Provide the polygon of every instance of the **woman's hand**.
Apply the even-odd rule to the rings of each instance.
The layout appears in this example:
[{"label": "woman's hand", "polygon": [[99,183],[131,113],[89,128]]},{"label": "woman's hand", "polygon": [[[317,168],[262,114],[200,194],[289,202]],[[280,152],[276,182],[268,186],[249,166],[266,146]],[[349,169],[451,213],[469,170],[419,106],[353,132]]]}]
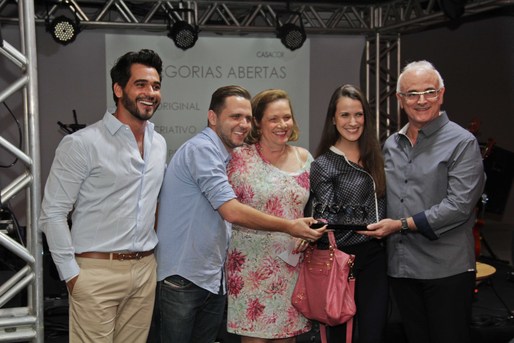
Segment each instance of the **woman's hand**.
[{"label": "woman's hand", "polygon": [[306,250],[310,243],[306,240],[297,238],[296,240],[295,247],[293,251],[294,254],[300,253]]}]

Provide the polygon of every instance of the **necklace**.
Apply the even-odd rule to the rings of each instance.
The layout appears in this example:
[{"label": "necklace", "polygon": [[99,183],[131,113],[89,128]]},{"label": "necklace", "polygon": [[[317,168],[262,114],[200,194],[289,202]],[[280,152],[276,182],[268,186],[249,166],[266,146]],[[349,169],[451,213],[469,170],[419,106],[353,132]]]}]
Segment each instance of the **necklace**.
[{"label": "necklace", "polygon": [[284,147],[281,151],[275,151],[276,154],[268,148],[271,152],[267,155],[260,142],[255,143],[256,149],[259,155],[264,162],[277,168],[281,170],[287,170],[289,149],[287,143]]}]

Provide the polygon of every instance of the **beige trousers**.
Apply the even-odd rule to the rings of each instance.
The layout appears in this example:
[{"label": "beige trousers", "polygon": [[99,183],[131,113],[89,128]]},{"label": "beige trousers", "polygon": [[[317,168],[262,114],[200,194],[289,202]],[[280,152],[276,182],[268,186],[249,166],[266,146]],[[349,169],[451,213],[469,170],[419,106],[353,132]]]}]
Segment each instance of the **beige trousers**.
[{"label": "beige trousers", "polygon": [[76,257],[81,270],[72,293],[69,297],[69,342],[100,343],[146,343],[153,311],[156,283],[156,262],[153,254],[138,260],[113,260]]}]

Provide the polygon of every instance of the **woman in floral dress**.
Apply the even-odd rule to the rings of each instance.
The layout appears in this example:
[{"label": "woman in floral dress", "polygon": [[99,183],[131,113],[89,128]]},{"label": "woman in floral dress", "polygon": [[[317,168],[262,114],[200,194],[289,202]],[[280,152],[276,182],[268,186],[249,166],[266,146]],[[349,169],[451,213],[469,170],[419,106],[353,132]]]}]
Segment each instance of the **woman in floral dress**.
[{"label": "woman in floral dress", "polygon": [[[242,343],[258,342],[291,343],[295,342],[296,336],[310,330],[310,322],[292,307],[290,298],[299,273],[298,256],[295,252],[297,240],[291,236],[280,232],[260,231],[234,226],[228,254],[226,267],[228,287],[228,309],[227,328],[228,332],[240,335]],[[228,176],[239,201],[271,215],[292,219],[303,217],[303,210],[309,196],[309,187],[310,165],[313,159],[306,149],[289,145],[288,142],[298,140],[298,129],[287,93],[282,90],[273,89],[261,92],[252,99],[252,106],[254,121],[252,130],[247,139],[248,144],[234,150],[232,159],[228,167]]]}]

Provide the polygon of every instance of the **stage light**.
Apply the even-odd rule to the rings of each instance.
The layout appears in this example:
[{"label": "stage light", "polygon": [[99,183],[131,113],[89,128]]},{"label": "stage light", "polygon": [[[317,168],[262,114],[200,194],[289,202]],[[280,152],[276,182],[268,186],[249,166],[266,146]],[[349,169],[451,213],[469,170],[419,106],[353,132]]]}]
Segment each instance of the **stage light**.
[{"label": "stage light", "polygon": [[[306,39],[306,35],[305,30],[303,25],[302,16],[301,12],[291,11],[289,8],[289,1],[287,4],[287,10],[281,13],[277,13],[276,22],[276,35],[281,41],[284,46],[292,51],[298,49],[302,46]],[[285,16],[289,17],[285,24],[282,25],[280,22],[280,18]],[[299,25],[294,24],[292,21],[293,18],[297,19]]]},{"label": "stage light", "polygon": [[183,50],[186,50],[194,46],[198,38],[198,31],[199,33],[198,27],[190,24],[185,21],[176,21],[173,25],[169,30],[168,37],[172,39],[177,47]]},{"label": "stage light", "polygon": [[452,20],[456,20],[460,18],[464,13],[467,0],[439,0],[438,2],[440,7],[444,13],[448,18]]},{"label": "stage light", "polygon": [[306,39],[306,34],[303,25],[299,26],[291,23],[287,23],[277,28],[277,38],[279,38],[284,46],[292,51],[302,47],[302,46]]},{"label": "stage light", "polygon": [[55,18],[51,21],[47,23],[47,30],[55,41],[63,45],[67,45],[75,40],[80,31],[80,27],[78,19],[71,19],[63,15]]}]

